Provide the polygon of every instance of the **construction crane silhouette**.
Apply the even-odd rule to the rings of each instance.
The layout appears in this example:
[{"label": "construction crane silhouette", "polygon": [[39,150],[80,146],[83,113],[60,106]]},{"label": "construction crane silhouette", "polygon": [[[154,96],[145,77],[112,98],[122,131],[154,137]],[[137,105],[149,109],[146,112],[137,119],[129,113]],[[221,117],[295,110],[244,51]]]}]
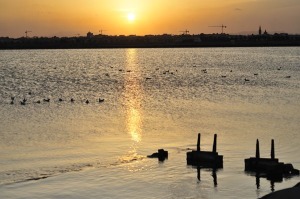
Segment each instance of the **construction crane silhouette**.
[{"label": "construction crane silhouette", "polygon": [[33,31],[29,31],[27,30],[25,31],[26,37],[27,39],[28,37],[28,33]]},{"label": "construction crane silhouette", "polygon": [[106,30],[101,30],[103,29],[99,30],[100,34],[101,35],[102,35],[104,31],[108,31]]},{"label": "construction crane silhouette", "polygon": [[186,35],[190,32],[186,29],[187,30],[182,31],[178,31],[181,32]]},{"label": "construction crane silhouette", "polygon": [[222,35],[223,33],[223,29],[228,27],[226,26],[224,26],[223,24],[220,26],[207,26],[210,27],[220,27],[222,30]]}]

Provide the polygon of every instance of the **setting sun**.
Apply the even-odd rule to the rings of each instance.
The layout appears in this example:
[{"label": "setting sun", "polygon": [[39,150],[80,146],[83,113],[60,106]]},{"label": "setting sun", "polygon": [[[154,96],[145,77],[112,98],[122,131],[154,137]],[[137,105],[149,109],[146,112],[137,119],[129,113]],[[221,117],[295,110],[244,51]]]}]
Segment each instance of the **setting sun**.
[{"label": "setting sun", "polygon": [[59,6],[55,1],[47,0],[32,0],[28,1],[20,0],[0,0],[0,37],[26,37],[26,30],[28,37],[51,37],[56,36],[61,37],[78,35],[82,36],[86,35],[89,31],[93,33],[99,32],[99,28],[105,27],[105,34],[110,35],[145,35],[152,34],[156,35],[161,34],[181,34],[183,30],[188,30],[190,34],[213,33],[222,33],[222,28],[218,27],[223,24],[226,28],[223,33],[238,34],[252,34],[256,33],[260,25],[270,33],[285,33],[296,34],[300,33],[300,27],[297,20],[300,16],[300,1],[294,0],[263,0],[259,1],[249,0],[230,0],[226,1],[222,0],[190,0],[189,3],[181,0],[164,1],[156,0],[150,1],[128,0],[92,0],[87,3],[83,0],[68,0],[60,1]]},{"label": "setting sun", "polygon": [[133,22],[134,21],[136,17],[134,13],[128,13],[127,17],[128,21]]}]

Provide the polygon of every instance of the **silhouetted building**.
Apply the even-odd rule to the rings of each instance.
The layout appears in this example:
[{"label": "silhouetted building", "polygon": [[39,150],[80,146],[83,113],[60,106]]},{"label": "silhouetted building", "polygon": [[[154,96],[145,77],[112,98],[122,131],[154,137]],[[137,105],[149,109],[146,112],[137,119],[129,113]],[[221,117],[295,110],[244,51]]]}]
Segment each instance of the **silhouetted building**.
[{"label": "silhouetted building", "polygon": [[89,32],[87,34],[87,38],[92,38],[94,36],[93,33]]},{"label": "silhouetted building", "polygon": [[260,36],[262,33],[261,26],[259,26],[259,31],[258,32]]},{"label": "silhouetted building", "polygon": [[262,35],[239,35],[217,34],[206,34],[202,33],[197,35],[173,35],[169,34],[155,35],[147,35],[143,36],[131,35],[126,36],[124,35],[113,36],[107,35],[95,35],[91,32],[89,32],[83,37],[54,37],[50,38],[44,37],[32,37],[28,38],[22,37],[17,39],[5,37],[0,37],[0,49],[60,49],[83,48],[130,48],[134,47],[138,48],[149,47],[157,48],[162,47],[218,47],[267,46],[300,46],[300,35],[291,35],[284,33],[277,34],[272,35],[267,32],[267,30],[260,32],[262,29],[260,25],[258,34]]}]

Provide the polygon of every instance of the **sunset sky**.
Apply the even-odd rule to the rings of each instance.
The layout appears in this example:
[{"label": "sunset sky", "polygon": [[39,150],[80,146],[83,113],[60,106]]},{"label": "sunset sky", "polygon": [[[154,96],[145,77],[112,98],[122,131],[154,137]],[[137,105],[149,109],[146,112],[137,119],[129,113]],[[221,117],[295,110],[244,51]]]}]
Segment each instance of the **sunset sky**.
[{"label": "sunset sky", "polygon": [[101,29],[103,34],[112,35],[127,35],[134,34],[138,35],[155,34],[181,34],[180,31],[189,30],[190,34],[211,33],[221,33],[221,28],[208,27],[211,26],[218,26],[223,24],[228,27],[223,31],[232,34],[249,34],[255,31],[256,33],[260,24],[264,29],[271,33],[277,32],[296,33],[300,34],[300,0],[185,0],[187,1],[179,0],[0,0],[0,36],[7,36],[16,38],[24,36],[26,30],[31,31],[28,36],[43,36],[47,37],[58,36],[75,36],[79,35],[84,36],[89,31],[98,34]]}]

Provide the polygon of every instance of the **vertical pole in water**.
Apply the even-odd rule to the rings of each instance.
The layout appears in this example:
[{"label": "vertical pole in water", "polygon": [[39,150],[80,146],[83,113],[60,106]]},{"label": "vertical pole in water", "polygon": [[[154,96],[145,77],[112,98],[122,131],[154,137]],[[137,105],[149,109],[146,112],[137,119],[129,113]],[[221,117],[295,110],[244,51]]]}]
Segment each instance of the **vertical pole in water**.
[{"label": "vertical pole in water", "polygon": [[197,147],[197,151],[200,151],[200,133],[198,133]]},{"label": "vertical pole in water", "polygon": [[275,150],[274,143],[274,139],[272,139],[271,142],[271,159],[275,159]]},{"label": "vertical pole in water", "polygon": [[256,147],[256,158],[258,158],[259,160],[260,156],[259,144],[259,140],[257,138]]},{"label": "vertical pole in water", "polygon": [[216,147],[217,149],[217,134],[214,134],[214,138],[213,147],[213,153],[216,153],[217,152]]}]

